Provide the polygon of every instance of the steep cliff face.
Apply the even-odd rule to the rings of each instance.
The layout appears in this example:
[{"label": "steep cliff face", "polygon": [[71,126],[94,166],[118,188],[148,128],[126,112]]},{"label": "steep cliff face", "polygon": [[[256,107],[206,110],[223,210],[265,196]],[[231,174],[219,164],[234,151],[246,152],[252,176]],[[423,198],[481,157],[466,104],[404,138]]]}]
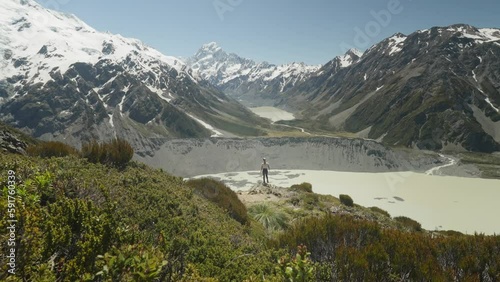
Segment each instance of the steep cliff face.
[{"label": "steep cliff face", "polygon": [[414,160],[404,153],[394,151],[376,142],[367,140],[318,137],[316,138],[258,138],[245,140],[241,139],[220,139],[216,138],[204,139],[182,139],[167,141],[153,156],[139,157],[140,160],[155,167],[161,168],[173,174],[186,177],[204,174],[239,171],[259,170],[262,158],[266,157],[269,161],[272,169],[303,169],[326,170],[370,172],[403,171],[408,170],[423,171],[440,162],[437,157],[425,156]]}]

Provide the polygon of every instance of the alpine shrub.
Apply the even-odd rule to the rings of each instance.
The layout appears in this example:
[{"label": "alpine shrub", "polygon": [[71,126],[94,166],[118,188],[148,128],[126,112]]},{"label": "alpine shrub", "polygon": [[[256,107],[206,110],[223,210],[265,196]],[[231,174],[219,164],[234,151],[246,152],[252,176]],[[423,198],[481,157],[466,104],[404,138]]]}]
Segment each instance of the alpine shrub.
[{"label": "alpine shrub", "polygon": [[199,194],[217,205],[228,212],[231,217],[243,225],[249,224],[249,220],[246,207],[239,199],[235,192],[228,187],[222,183],[210,178],[202,178],[200,179],[192,179],[187,181],[186,184],[194,189],[194,192]]},{"label": "alpine shrub", "polygon": [[422,231],[422,228],[420,223],[408,217],[402,216],[398,216],[393,219],[400,223],[404,226],[408,228],[412,231]]},{"label": "alpine shrub", "polygon": [[312,193],[312,185],[310,183],[304,182],[304,183],[292,185],[290,188],[290,189],[294,191],[303,192]]},{"label": "alpine shrub", "polygon": [[30,146],[25,150],[29,156],[34,156],[44,158],[59,157],[63,157],[71,155],[77,155],[80,153],[76,149],[64,143],[57,141],[48,141],[50,142],[45,142]]},{"label": "alpine shrub", "polygon": [[126,166],[133,156],[134,152],[133,148],[125,139],[116,138],[106,143],[100,143],[95,140],[91,141],[82,145],[82,156],[90,162],[95,163],[99,163],[113,166],[118,167],[122,167]]},{"label": "alpine shrub", "polygon": [[339,198],[340,202],[345,205],[350,207],[354,206],[354,204],[353,200],[349,195],[341,194],[340,193]]}]

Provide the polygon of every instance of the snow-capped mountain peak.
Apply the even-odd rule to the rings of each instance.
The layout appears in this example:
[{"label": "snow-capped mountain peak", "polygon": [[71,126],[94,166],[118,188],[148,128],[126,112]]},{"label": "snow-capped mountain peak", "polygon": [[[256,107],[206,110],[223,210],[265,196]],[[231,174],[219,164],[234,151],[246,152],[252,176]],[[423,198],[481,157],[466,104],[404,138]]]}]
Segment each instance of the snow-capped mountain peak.
[{"label": "snow-capped mountain peak", "polygon": [[363,53],[363,52],[353,48],[353,49],[348,50],[345,54],[337,57],[337,58],[339,61],[341,69],[349,66],[356,62],[362,57]]},{"label": "snow-capped mountain peak", "polygon": [[[126,139],[139,151],[151,153],[160,141],[154,138],[197,137],[219,136],[224,132],[231,133],[238,123],[249,128],[263,122],[244,107],[209,85],[204,85],[192,76],[192,71],[178,58],[167,56],[137,40],[93,29],[75,16],[47,9],[33,0],[1,0],[0,5],[0,120],[22,129],[36,137],[48,140],[60,140],[78,147],[84,141],[95,139],[107,139],[118,136]],[[205,47],[210,52],[217,51],[217,45],[210,44]],[[229,116],[231,121],[230,126],[226,121]],[[213,124],[222,124],[217,129]],[[218,122],[223,118],[226,123]]]},{"label": "snow-capped mountain peak", "polygon": [[211,43],[204,44],[200,50],[201,51],[202,51],[210,53],[214,53],[222,49],[221,46],[220,48],[216,42],[209,42]]},{"label": "snow-capped mountain peak", "polygon": [[335,73],[339,71],[341,69],[346,68],[360,61],[363,56],[363,52],[353,48],[354,49],[350,49],[344,54],[336,57],[323,66],[316,74],[317,75],[321,75],[326,72],[331,72]]},{"label": "snow-capped mountain peak", "polygon": [[47,9],[32,0],[11,0],[2,2],[0,12],[0,54],[3,58],[0,68],[0,77],[9,77],[22,74],[30,81],[43,83],[50,79],[50,73],[56,70],[62,73],[66,72],[76,60],[83,63],[96,64],[99,60],[108,59],[115,61],[124,61],[129,57],[133,57],[145,65],[153,65],[154,61],[159,69],[163,64],[180,71],[185,67],[184,63],[175,57],[166,56],[135,39],[130,39],[108,33],[99,32],[86,24],[75,16]]},{"label": "snow-capped mountain peak", "polygon": [[195,55],[186,61],[193,71],[194,75],[209,81],[227,94],[246,100],[246,96],[251,93],[252,98],[249,100],[254,100],[255,96],[277,95],[294,86],[297,82],[301,81],[318,70],[321,66],[310,66],[303,63],[293,63],[281,65],[276,65],[266,62],[256,62],[252,60],[241,57],[233,53],[226,53],[215,41],[202,46]]},{"label": "snow-capped mountain peak", "polygon": [[362,57],[363,56],[363,52],[355,48],[352,48],[350,49],[345,53],[348,54],[354,55],[358,57]]}]

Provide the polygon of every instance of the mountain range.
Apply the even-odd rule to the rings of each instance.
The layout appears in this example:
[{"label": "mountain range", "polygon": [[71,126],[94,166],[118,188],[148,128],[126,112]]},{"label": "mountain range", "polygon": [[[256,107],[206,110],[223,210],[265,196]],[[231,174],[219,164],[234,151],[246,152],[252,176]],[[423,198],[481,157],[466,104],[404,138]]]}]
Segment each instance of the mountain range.
[{"label": "mountain range", "polygon": [[377,140],[392,146],[401,146],[435,150],[462,150],[491,152],[500,150],[500,79],[499,70],[500,30],[493,28],[477,28],[463,23],[450,26],[420,30],[408,35],[398,33],[376,44],[364,52],[353,49],[319,67],[293,63],[288,65],[277,66],[265,62],[259,63],[225,51],[214,42],[205,45],[192,57],[186,60],[186,64],[194,70],[192,74],[206,80],[228,95],[234,97],[249,106],[273,105],[293,111],[299,120],[287,123],[326,132],[348,131],[358,137]]},{"label": "mountain range", "polygon": [[353,133],[360,137],[379,140],[390,145],[437,150],[462,150],[491,152],[500,150],[500,30],[491,28],[477,28],[463,23],[446,27],[436,27],[426,30],[421,30],[408,35],[396,34],[369,48],[357,61],[345,68],[340,68],[335,60],[324,65],[319,71],[284,94],[280,105],[295,109],[302,123],[326,131],[345,131]]},{"label": "mountain range", "polygon": [[301,63],[293,63],[281,65],[276,65],[265,62],[258,63],[252,60],[241,57],[233,53],[228,53],[219,46],[215,42],[211,42],[202,46],[195,55],[187,59],[186,63],[192,70],[194,75],[209,82],[229,96],[237,99],[245,105],[250,106],[274,105],[276,101],[281,99],[281,95],[285,92],[306,79],[313,73],[317,71],[321,66],[312,66]]},{"label": "mountain range", "polygon": [[122,137],[130,141],[139,154],[153,154],[167,138],[257,136],[266,134],[270,122],[256,116],[244,106],[274,105],[293,111],[297,119],[288,124],[325,132],[348,132],[357,137],[377,140],[389,145],[436,150],[462,150],[491,152],[500,150],[500,29],[478,28],[463,24],[420,30],[408,35],[398,33],[376,44],[364,52],[353,49],[321,66],[310,66],[303,63],[280,65],[253,61],[225,51],[214,42],[206,44],[193,56],[184,60],[164,55],[138,40],[97,31],[74,16],[46,9],[32,0],[4,0],[0,10],[0,120],[43,140],[62,140],[76,147],[89,140]]},{"label": "mountain range", "polygon": [[61,140],[78,147],[83,140],[104,139],[114,136],[125,138],[131,142],[138,152],[151,152],[163,138],[257,135],[263,134],[259,126],[266,126],[267,122],[253,114],[249,110],[208,83],[194,76],[189,68],[179,59],[164,55],[138,40],[97,31],[74,16],[47,9],[32,0],[4,0],[0,6],[0,119],[38,138]]}]

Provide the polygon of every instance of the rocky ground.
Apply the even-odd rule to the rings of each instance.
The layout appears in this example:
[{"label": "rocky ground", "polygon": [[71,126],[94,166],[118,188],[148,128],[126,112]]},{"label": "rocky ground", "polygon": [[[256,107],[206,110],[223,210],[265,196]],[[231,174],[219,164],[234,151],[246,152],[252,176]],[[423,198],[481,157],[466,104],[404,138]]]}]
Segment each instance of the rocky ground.
[{"label": "rocky ground", "polygon": [[342,204],[338,198],[328,195],[321,195],[298,190],[297,189],[281,187],[271,184],[264,184],[259,180],[251,189],[244,191],[238,191],[237,194],[239,198],[248,208],[257,204],[268,204],[288,214],[291,221],[306,218],[310,216],[319,216],[328,213],[351,216],[361,219],[378,222],[382,227],[391,228],[405,229],[405,227],[391,219],[390,215],[384,213],[377,210],[356,205],[350,207]]},{"label": "rocky ground", "polygon": [[298,193],[289,189],[270,184],[263,184],[262,181],[258,181],[252,188],[246,191],[237,191],[238,196],[242,202],[246,205],[250,205],[256,203],[260,203],[265,201],[272,202],[278,202],[284,200],[290,199],[294,196],[297,196]]},{"label": "rocky ground", "polygon": [[25,149],[27,148],[28,144],[10,131],[6,129],[1,129],[0,127],[0,151],[5,152],[23,154],[25,153]]}]

